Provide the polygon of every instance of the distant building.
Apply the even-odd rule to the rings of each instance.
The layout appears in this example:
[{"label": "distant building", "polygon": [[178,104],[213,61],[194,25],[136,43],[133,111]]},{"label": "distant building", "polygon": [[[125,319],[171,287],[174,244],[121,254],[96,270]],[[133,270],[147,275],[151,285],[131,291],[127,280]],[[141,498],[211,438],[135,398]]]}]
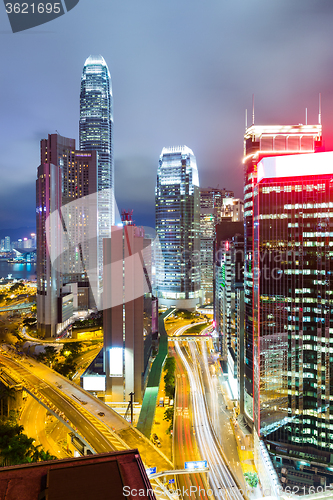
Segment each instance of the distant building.
[{"label": "distant building", "polygon": [[10,237],[9,236],[5,236],[4,243],[4,251],[9,252],[11,251]]},{"label": "distant building", "polygon": [[32,248],[32,240],[27,238],[23,238],[23,248]]},{"label": "distant building", "polygon": [[135,393],[135,401],[142,402],[146,379],[148,375],[152,344],[153,323],[152,313],[156,300],[153,296],[146,262],[150,263],[150,240],[145,240],[143,229],[134,225],[130,219],[123,214],[123,226],[113,226],[111,239],[104,239],[104,314],[103,318],[104,332],[104,369],[106,377],[106,400],[116,402],[128,401],[130,392]]},{"label": "distant building", "polygon": [[163,148],[159,162],[155,195],[156,232],[159,239],[160,248],[156,250],[156,285],[159,303],[166,306],[176,306],[180,308],[193,309],[200,303],[200,218],[199,180],[196,159],[191,149],[185,146],[177,147]]},{"label": "distant building", "polygon": [[242,221],[244,217],[244,201],[240,199],[232,197],[224,197],[221,212],[221,221],[227,221],[229,220],[233,222]]}]

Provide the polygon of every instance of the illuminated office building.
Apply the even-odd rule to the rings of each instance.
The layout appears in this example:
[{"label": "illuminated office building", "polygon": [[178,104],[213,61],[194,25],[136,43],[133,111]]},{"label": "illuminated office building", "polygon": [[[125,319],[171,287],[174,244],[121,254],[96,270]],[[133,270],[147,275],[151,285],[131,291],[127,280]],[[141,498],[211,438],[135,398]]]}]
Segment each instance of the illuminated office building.
[{"label": "illuminated office building", "polygon": [[266,158],[259,162],[257,172],[257,186],[254,192],[253,221],[253,298],[254,340],[253,344],[254,364],[254,421],[256,434],[264,439],[271,449],[279,452],[282,442],[291,456],[303,451],[308,454],[309,469],[317,466],[321,462],[332,464],[333,436],[333,357],[332,353],[333,323],[332,299],[333,287],[333,152],[314,154]]},{"label": "illuminated office building", "polygon": [[80,108],[79,135],[80,151],[98,151],[98,176],[97,189],[99,193],[98,226],[98,268],[99,274],[97,308],[101,308],[103,281],[103,238],[111,238],[111,227],[115,222],[114,181],[113,132],[113,103],[111,79],[107,64],[102,56],[90,56],[85,62],[81,79]]},{"label": "illuminated office building", "polygon": [[96,307],[95,299],[98,280],[97,271],[97,215],[98,205],[96,197],[97,175],[97,156],[95,151],[85,152],[75,150],[75,141],[53,133],[41,141],[41,164],[38,168],[36,186],[37,269],[37,319],[38,327],[46,337],[58,336],[70,324],[73,310],[86,309]]},{"label": "illuminated office building", "polygon": [[321,144],[321,138],[322,130],[321,125],[273,126],[263,126],[253,125],[246,130],[244,138],[244,212],[245,264],[244,269],[245,321],[245,403],[245,416],[251,426],[253,422],[253,411],[254,379],[253,370],[257,363],[254,353],[253,310],[254,305],[253,290],[253,229],[254,225],[253,212],[253,202],[257,181],[257,165],[262,158],[280,155],[293,155],[303,153],[313,153]]},{"label": "illuminated office building", "polygon": [[11,247],[10,238],[9,236],[5,236],[4,241],[4,251],[9,252],[11,251]]},{"label": "illuminated office building", "polygon": [[200,301],[200,235],[199,180],[196,159],[191,149],[185,146],[177,147],[163,148],[159,162],[155,195],[156,217],[156,231],[159,239],[160,251],[156,250],[156,285],[159,303],[166,306],[176,306],[180,308],[194,309]]},{"label": "illuminated office building", "polygon": [[215,279],[214,309],[215,329],[218,336],[219,344],[219,349],[224,367],[228,372],[229,378],[229,385],[235,399],[240,392],[239,360],[240,346],[244,352],[243,346],[240,343],[240,327],[238,314],[240,310],[240,306],[237,293],[238,289],[243,290],[244,243],[244,239],[243,235],[244,229],[242,222],[228,222],[224,221],[216,226]]},{"label": "illuminated office building", "polygon": [[[152,335],[156,333],[157,321],[157,315],[156,299],[152,295],[152,291],[150,279],[151,271],[147,267],[151,262],[151,239],[145,239],[144,228],[135,226],[131,219],[131,213],[122,211],[122,225],[112,227],[112,238],[104,240],[104,292],[103,297],[104,311],[103,315],[104,341],[105,398],[109,401],[118,402],[128,401],[130,392],[135,393],[135,401],[142,402],[148,372],[152,346]],[[83,386],[89,382],[94,383],[94,379],[87,376]]]},{"label": "illuminated office building", "polygon": [[214,244],[216,236],[216,226],[221,220],[221,214],[224,198],[233,196],[233,192],[215,188],[207,187],[209,188],[200,188],[200,258],[201,280],[201,286],[204,303],[208,303],[213,301],[214,267]]},{"label": "illuminated office building", "polygon": [[[266,443],[283,482],[287,481],[288,472],[297,469],[300,483],[323,485],[326,479],[332,466],[333,432],[332,336],[333,330],[332,304],[333,224],[331,219],[333,204],[333,153],[321,152],[321,126],[294,126],[290,144],[299,146],[280,151],[266,151],[251,154],[246,160],[246,176],[245,203],[252,202],[245,207],[246,233],[245,303],[246,315],[245,413],[249,421],[252,408],[255,443],[260,438]],[[252,133],[246,138],[250,146]],[[285,137],[286,146],[289,138]]]}]

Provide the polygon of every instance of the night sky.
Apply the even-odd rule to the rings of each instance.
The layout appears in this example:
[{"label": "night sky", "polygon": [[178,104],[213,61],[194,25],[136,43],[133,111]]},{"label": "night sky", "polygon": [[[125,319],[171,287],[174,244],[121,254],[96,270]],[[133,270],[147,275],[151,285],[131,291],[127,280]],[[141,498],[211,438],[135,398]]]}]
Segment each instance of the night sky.
[{"label": "night sky", "polygon": [[242,196],[242,163],[245,110],[252,116],[252,94],[255,94],[255,120],[257,124],[292,124],[305,123],[305,108],[308,107],[308,123],[318,123],[318,93],[322,93],[322,114],[323,132],[326,149],[333,149],[333,0],[80,0],[79,4],[69,13],[43,26],[12,35],[4,4],[0,5],[1,70],[0,75],[0,117],[1,123],[0,146],[0,230],[35,225],[35,181],[39,158],[39,140],[57,131],[62,135],[78,139],[80,77],[84,62],[90,54],[103,54],[111,72],[114,101],[115,194],[119,208],[134,209],[134,219],[138,225],[154,226],[154,191],[159,155],[164,146],[187,144],[196,154],[201,186],[225,187],[235,191],[236,196]]}]

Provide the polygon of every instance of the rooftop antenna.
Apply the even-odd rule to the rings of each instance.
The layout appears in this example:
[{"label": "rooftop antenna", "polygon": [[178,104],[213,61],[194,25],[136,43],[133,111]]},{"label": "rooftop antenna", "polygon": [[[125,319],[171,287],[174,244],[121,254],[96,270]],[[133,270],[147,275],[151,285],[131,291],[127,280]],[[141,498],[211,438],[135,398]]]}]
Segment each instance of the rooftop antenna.
[{"label": "rooftop antenna", "polygon": [[245,111],[245,129],[246,131],[248,127],[247,122],[247,108]]},{"label": "rooftop antenna", "polygon": [[319,111],[318,120],[320,126],[321,124],[321,93],[319,93]]},{"label": "rooftop antenna", "polygon": [[252,125],[254,125],[255,121],[254,103],[254,93],[252,96]]},{"label": "rooftop antenna", "polygon": [[305,125],[309,124],[307,122],[307,108],[305,108]]}]

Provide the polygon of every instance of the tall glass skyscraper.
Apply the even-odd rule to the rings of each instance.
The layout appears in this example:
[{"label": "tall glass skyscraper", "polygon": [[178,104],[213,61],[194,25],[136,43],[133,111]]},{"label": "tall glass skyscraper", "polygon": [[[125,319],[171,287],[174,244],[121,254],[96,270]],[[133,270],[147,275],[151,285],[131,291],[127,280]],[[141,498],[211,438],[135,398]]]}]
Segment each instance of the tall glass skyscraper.
[{"label": "tall glass skyscraper", "polygon": [[244,218],[245,256],[244,273],[245,307],[245,397],[245,416],[249,424],[254,421],[254,404],[253,400],[255,388],[255,376],[254,371],[257,365],[257,360],[254,353],[254,329],[253,316],[254,301],[253,278],[254,246],[253,235],[255,223],[253,208],[255,191],[257,187],[257,176],[258,164],[262,158],[269,157],[314,152],[321,144],[321,136],[322,132],[321,125],[307,125],[285,126],[274,125],[268,126],[252,125],[246,130],[244,138]]},{"label": "tall glass skyscraper", "polygon": [[103,238],[111,238],[111,227],[115,221],[114,192],[114,166],[112,133],[113,135],[113,107],[112,86],[110,73],[103,56],[89,56],[84,65],[81,81],[79,134],[80,150],[98,151],[98,180],[97,184],[98,196],[98,254],[99,288],[102,289],[103,256]]},{"label": "tall glass skyscraper", "polygon": [[196,159],[191,149],[185,146],[177,147],[163,148],[160,158],[157,176],[156,197],[156,229],[159,240],[160,250],[156,255],[156,286],[160,304],[170,306],[175,305],[180,308],[186,308],[193,309],[199,303],[200,293],[200,217],[199,180]]}]

